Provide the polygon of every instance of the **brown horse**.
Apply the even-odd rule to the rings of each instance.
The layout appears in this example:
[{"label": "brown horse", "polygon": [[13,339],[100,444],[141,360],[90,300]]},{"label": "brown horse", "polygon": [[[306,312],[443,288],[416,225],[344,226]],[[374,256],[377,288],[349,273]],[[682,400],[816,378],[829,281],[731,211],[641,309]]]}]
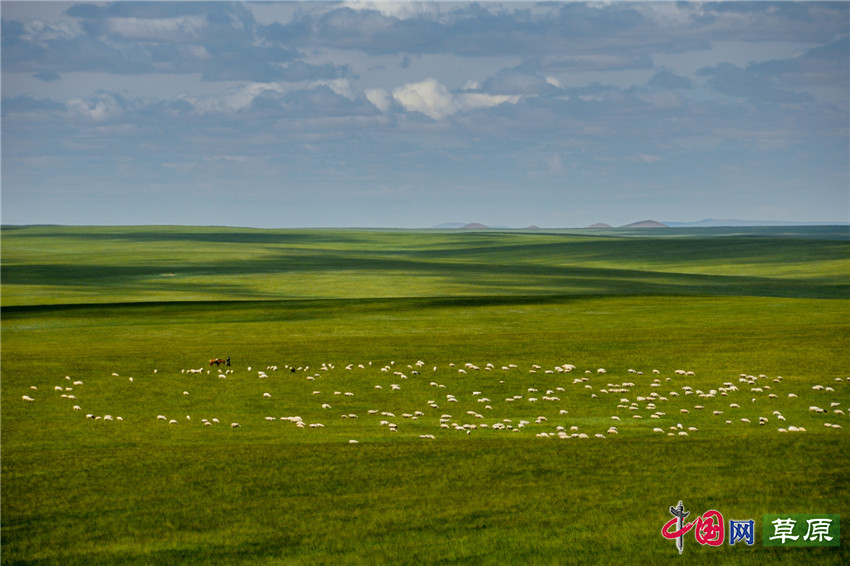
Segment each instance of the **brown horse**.
[{"label": "brown horse", "polygon": [[210,359],[209,365],[211,366],[215,365],[218,366],[226,363],[226,360],[220,358]]}]

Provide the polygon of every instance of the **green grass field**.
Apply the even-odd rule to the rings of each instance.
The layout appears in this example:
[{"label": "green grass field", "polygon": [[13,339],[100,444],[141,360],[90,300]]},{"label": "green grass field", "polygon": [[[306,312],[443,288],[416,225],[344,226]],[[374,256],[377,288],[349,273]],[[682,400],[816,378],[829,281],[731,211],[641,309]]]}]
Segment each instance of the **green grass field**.
[{"label": "green grass field", "polygon": [[[761,545],[763,514],[839,514],[850,518],[850,378],[850,230],[846,227],[535,231],[252,230],[227,227],[3,227],[2,232],[2,445],[2,564],[663,564],[847,564],[850,560],[845,526],[839,547],[776,548]],[[660,532],[679,499],[694,518],[714,508],[728,520],[756,520],[755,545],[702,546],[688,533],[683,555]],[[231,356],[232,367],[209,367],[210,358]]]}]

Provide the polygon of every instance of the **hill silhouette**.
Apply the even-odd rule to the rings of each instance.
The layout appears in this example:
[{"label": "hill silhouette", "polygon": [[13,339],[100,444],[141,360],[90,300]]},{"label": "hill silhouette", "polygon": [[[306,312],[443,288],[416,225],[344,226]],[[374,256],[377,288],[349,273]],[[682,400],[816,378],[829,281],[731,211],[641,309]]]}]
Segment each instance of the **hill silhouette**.
[{"label": "hill silhouette", "polygon": [[622,228],[663,228],[668,226],[664,224],[653,220],[644,220],[622,226]]}]

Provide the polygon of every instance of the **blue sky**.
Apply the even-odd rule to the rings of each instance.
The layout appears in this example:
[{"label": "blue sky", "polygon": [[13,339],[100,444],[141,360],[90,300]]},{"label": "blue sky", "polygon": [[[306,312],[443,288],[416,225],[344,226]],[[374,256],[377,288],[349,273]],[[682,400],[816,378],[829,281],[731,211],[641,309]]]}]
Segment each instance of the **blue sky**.
[{"label": "blue sky", "polygon": [[7,224],[176,224],[275,227],[428,227],[449,221],[505,226],[582,227],[598,222],[620,225],[643,219],[682,221],[719,218],[807,222],[850,221],[850,149],[848,129],[850,3],[844,2],[675,3],[671,2],[545,3],[122,2],[107,4],[3,1],[2,8],[2,223]]}]

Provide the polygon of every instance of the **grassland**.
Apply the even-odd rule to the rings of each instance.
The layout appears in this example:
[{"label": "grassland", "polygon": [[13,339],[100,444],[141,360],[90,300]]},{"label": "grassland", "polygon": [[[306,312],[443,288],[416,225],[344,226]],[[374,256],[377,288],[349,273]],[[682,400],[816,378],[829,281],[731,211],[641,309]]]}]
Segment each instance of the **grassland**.
[{"label": "grassland", "polygon": [[[850,230],[841,227],[507,232],[308,230],[160,227],[21,227],[2,230],[2,564],[655,564],[671,562],[745,564],[848,563],[846,533],[835,548],[766,548],[759,544],[763,513],[848,513],[850,331]],[[727,519],[756,519],[756,546],[702,547],[689,535],[683,556],[659,532],[679,499],[694,516],[715,508]],[[231,374],[208,367],[209,357],[232,358]],[[299,427],[279,417],[296,416],[324,428]],[[558,427],[590,438],[558,438]],[[577,367],[567,374],[553,369],[565,363]],[[121,416],[121,422],[85,417]],[[806,432],[780,433],[792,425]]]}]

